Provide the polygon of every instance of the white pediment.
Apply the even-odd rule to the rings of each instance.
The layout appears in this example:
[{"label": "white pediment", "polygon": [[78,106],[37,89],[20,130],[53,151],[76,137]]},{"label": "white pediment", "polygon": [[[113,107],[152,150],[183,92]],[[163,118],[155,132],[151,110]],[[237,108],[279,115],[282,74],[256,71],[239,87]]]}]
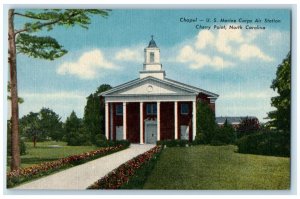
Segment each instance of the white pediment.
[{"label": "white pediment", "polygon": [[155,78],[150,77],[144,80],[141,80],[130,85],[131,86],[126,86],[109,93],[106,94],[109,95],[169,95],[167,94],[174,95],[190,94],[194,93],[194,92],[184,88],[178,87],[178,85],[168,82],[161,80],[159,80]]},{"label": "white pediment", "polygon": [[173,90],[169,88],[169,89],[164,87],[160,85],[156,85],[152,83],[146,83],[132,88],[123,92],[119,93],[122,94],[174,94],[177,93]]}]

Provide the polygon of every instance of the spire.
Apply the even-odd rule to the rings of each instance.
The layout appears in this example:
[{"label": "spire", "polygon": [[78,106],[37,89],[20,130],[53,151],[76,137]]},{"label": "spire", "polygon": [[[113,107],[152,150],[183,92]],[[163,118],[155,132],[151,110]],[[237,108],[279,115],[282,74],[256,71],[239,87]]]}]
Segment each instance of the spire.
[{"label": "spire", "polygon": [[160,62],[160,50],[157,46],[153,38],[153,35],[151,35],[151,40],[149,43],[148,48],[147,46],[144,50],[144,58],[143,69],[144,70],[140,71],[140,78],[144,78],[150,76],[160,79],[164,79],[165,75],[165,71],[163,70],[162,69],[162,65]]},{"label": "spire", "polygon": [[157,48],[157,46],[154,40],[153,41],[153,37],[155,36],[151,35],[151,41],[149,43],[148,48]]}]

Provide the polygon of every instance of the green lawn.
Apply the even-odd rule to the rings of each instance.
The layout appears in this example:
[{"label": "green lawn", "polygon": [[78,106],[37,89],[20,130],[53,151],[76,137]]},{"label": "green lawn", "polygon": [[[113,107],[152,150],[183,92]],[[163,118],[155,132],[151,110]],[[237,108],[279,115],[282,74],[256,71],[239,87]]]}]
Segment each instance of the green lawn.
[{"label": "green lawn", "polygon": [[[25,168],[42,162],[55,160],[72,155],[79,154],[85,152],[91,151],[97,149],[97,147],[93,146],[67,146],[65,142],[45,141],[47,142],[38,142],[35,149],[32,142],[26,142],[26,155],[22,155],[21,158],[21,167]],[[9,168],[10,161],[10,157],[8,157],[8,162],[7,160],[8,168]],[[53,147],[53,145],[58,145],[62,147]]]},{"label": "green lawn", "polygon": [[155,167],[144,185],[144,189],[187,189],[210,190],[252,190],[254,189],[259,190],[266,189],[270,190],[283,189],[290,189],[290,158],[268,156],[244,154],[235,153],[235,146],[202,146],[204,145],[184,148],[177,147],[164,149]]}]

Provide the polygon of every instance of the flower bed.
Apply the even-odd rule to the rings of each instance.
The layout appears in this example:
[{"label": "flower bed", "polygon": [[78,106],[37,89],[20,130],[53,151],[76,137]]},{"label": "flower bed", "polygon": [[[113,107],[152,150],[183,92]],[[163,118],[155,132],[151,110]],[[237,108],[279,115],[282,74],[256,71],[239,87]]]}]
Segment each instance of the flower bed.
[{"label": "flower bed", "polygon": [[136,171],[153,159],[157,158],[157,157],[160,153],[162,149],[162,146],[155,146],[155,147],[144,153],[139,155],[136,157],[119,166],[119,167],[115,169],[99,180],[95,182],[95,183],[88,187],[88,189],[117,189],[121,188],[124,184],[128,183],[131,177],[135,175]]},{"label": "flower bed", "polygon": [[35,178],[49,174],[61,169],[84,163],[91,160],[116,152],[126,148],[129,146],[123,145],[118,145],[116,146],[107,147],[92,151],[83,153],[82,154],[74,155],[64,158],[59,159],[54,161],[46,162],[29,167],[25,168],[21,168],[7,173],[7,187],[12,187],[26,181],[31,180]]}]

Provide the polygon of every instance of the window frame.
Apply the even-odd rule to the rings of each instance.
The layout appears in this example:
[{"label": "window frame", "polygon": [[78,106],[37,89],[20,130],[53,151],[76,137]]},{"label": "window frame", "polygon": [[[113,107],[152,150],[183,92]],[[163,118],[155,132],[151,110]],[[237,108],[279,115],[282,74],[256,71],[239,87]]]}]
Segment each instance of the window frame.
[{"label": "window frame", "polygon": [[146,114],[149,115],[157,115],[157,104],[146,104]]},{"label": "window frame", "polygon": [[[181,105],[181,109],[180,107],[181,111],[180,109],[181,115],[188,115],[189,113],[189,108],[190,108],[188,103],[182,103]],[[182,107],[186,106],[187,110],[187,112],[183,112],[184,108]]]},{"label": "window frame", "polygon": [[[117,104],[116,107],[116,115],[119,116],[123,115],[123,105],[121,104]],[[121,113],[120,111],[121,109]],[[118,110],[119,110],[119,111],[118,112]]]},{"label": "window frame", "polygon": [[150,52],[150,63],[154,63],[155,61],[155,53],[154,52]]}]

